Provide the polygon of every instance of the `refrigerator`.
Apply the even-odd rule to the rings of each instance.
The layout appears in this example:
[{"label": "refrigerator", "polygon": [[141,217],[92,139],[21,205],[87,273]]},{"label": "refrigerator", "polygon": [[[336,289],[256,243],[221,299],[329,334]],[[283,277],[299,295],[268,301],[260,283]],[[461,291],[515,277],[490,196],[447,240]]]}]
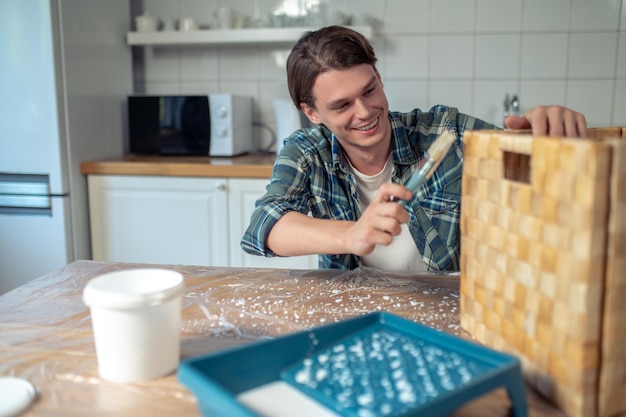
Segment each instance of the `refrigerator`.
[{"label": "refrigerator", "polygon": [[132,61],[130,48],[125,42],[125,35],[130,27],[130,0],[0,0],[0,51],[0,295],[76,260],[90,258],[89,217],[86,179],[80,172],[80,162],[122,155],[125,148],[125,97],[132,93]]}]

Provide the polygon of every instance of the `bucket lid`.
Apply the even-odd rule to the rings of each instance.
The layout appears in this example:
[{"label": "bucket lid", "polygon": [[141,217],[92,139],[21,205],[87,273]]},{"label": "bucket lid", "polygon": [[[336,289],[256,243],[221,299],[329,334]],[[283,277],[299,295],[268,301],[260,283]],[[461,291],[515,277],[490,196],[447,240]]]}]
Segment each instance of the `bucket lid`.
[{"label": "bucket lid", "polygon": [[184,288],[183,276],[179,272],[171,270],[154,268],[136,268],[107,273],[97,277],[88,282],[83,293],[83,302],[90,307],[101,307],[115,309],[129,309],[157,305],[181,294]]},{"label": "bucket lid", "polygon": [[0,416],[16,416],[25,410],[34,400],[36,396],[36,390],[30,382],[21,378],[11,377],[0,377]]}]

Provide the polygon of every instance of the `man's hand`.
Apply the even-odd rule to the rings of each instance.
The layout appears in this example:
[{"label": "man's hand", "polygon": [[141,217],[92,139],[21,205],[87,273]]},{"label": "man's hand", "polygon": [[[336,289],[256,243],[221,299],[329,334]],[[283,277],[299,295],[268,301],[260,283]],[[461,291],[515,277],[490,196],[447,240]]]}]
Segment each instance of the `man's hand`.
[{"label": "man's hand", "polygon": [[564,107],[558,106],[539,106],[526,111],[523,116],[508,116],[505,121],[505,126],[510,129],[532,129],[532,134],[538,136],[554,136],[583,137],[587,137],[587,127],[584,115]]},{"label": "man's hand", "polygon": [[376,245],[389,245],[395,236],[399,235],[401,231],[401,224],[408,222],[409,218],[407,211],[396,202],[400,199],[405,200],[412,198],[412,192],[402,185],[385,183],[381,187],[375,198],[369,204],[358,221],[354,222],[349,229],[345,231],[345,241],[350,253],[360,256],[367,255],[374,251]]},{"label": "man's hand", "polygon": [[370,254],[378,244],[387,245],[401,232],[401,224],[409,222],[408,212],[396,200],[407,200],[412,198],[412,192],[402,185],[387,183],[382,185],[377,195],[370,203],[358,221],[344,221],[314,218],[298,212],[293,211],[285,214],[280,218],[268,234],[266,244],[274,253],[280,256],[295,256],[313,254],[354,254],[360,256]]}]

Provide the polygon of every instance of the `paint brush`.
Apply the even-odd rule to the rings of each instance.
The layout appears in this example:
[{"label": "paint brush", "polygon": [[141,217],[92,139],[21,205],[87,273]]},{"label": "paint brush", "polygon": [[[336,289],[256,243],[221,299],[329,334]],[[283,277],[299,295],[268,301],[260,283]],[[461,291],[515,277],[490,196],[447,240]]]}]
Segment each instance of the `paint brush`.
[{"label": "paint brush", "polygon": [[[415,194],[423,183],[431,177],[433,173],[445,156],[456,138],[455,135],[448,131],[444,131],[433,143],[429,148],[425,156],[426,160],[422,167],[417,169],[412,175],[406,183],[405,186]],[[406,204],[407,200],[400,200],[398,203],[403,206]]]}]

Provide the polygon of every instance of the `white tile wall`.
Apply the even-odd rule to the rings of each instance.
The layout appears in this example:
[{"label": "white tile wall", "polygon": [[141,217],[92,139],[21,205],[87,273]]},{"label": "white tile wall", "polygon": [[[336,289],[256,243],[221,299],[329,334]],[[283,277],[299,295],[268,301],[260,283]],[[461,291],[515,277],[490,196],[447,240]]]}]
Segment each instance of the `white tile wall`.
[{"label": "white tile wall", "polygon": [[468,114],[474,114],[473,110],[474,106],[473,98],[474,96],[473,92],[474,86],[473,82],[468,80],[431,80],[428,84],[430,88],[429,92],[430,102],[432,104],[447,104],[452,103],[461,111]]},{"label": "white tile wall", "polygon": [[384,17],[384,29],[385,33],[392,35],[408,33],[413,34],[427,34],[429,31],[429,22],[430,20],[429,7],[430,0],[424,0],[402,1],[394,0],[396,1],[378,2],[383,7],[386,3],[386,13],[381,13]]},{"label": "white tile wall", "polygon": [[428,83],[424,80],[420,81],[412,80],[390,80],[384,82],[384,87],[388,98],[390,109],[401,111],[409,111],[414,108],[418,108],[425,109],[430,107],[427,99],[428,95]]},{"label": "white tile wall", "polygon": [[572,33],[570,36],[570,49],[568,66],[569,70],[567,74],[571,77],[582,78],[609,78],[613,77],[615,73],[616,57],[618,34],[609,32],[607,33]]},{"label": "white tile wall", "polygon": [[235,47],[223,46],[218,48],[220,57],[218,65],[219,67],[218,72],[220,80],[227,81],[247,80],[254,81],[258,80],[259,71],[256,50],[258,49],[254,46],[244,46]]},{"label": "white tile wall", "polygon": [[145,13],[150,14],[154,16],[158,16],[162,20],[168,20],[177,18],[181,17],[179,11],[180,6],[179,2],[166,0],[150,0],[145,2],[144,1],[143,10]]},{"label": "white tile wall", "polygon": [[145,68],[145,80],[150,83],[156,83],[160,82],[167,83],[179,83],[181,78],[180,69],[181,65],[180,52],[180,48],[144,48],[144,58],[146,63]]},{"label": "white tile wall", "polygon": [[572,0],[524,0],[523,11],[523,23],[522,30],[525,32],[558,32],[565,33],[569,31],[570,13]]},{"label": "white tile wall", "polygon": [[218,53],[215,48],[179,48],[180,52],[180,66],[181,82],[198,81],[204,82],[209,81],[217,82],[219,79],[219,66]]},{"label": "white tile wall", "polygon": [[417,78],[426,79],[428,75],[428,70],[429,54],[421,51],[428,51],[428,38],[422,35],[412,36],[404,35],[400,36],[394,35],[390,35],[385,38],[385,51],[381,54],[379,51],[377,54],[380,60],[384,57],[386,64],[386,68],[382,75],[387,79],[413,79]]},{"label": "white tile wall", "polygon": [[172,2],[174,3],[178,3],[178,14],[173,15],[172,18],[195,17],[201,26],[209,25],[213,18],[213,14],[217,7],[217,0],[186,0],[181,2]]},{"label": "white tile wall", "polygon": [[503,79],[518,78],[520,71],[520,56],[521,35],[517,34],[478,34],[476,38],[475,77],[479,79]]},{"label": "white tile wall", "polygon": [[576,31],[596,31],[617,30],[619,22],[621,0],[604,0],[600,1],[580,0],[572,0],[571,30]]},{"label": "white tile wall", "polygon": [[[476,28],[476,0],[430,0],[430,21],[429,32],[434,34],[443,33],[473,33]],[[399,0],[395,0],[395,2],[402,4],[403,2]],[[388,0],[388,2],[394,2],[393,0]]]},{"label": "white tile wall", "polygon": [[565,103],[566,106],[577,109],[585,114],[588,119],[599,125],[607,125],[611,124],[612,108],[615,83],[613,80],[570,80],[568,83],[567,95]]},{"label": "white tile wall", "polygon": [[616,82],[615,93],[615,99],[613,105],[612,123],[616,125],[626,125],[626,80],[619,80]]},{"label": "white tile wall", "polygon": [[431,80],[448,79],[461,79],[468,80],[473,78],[475,63],[475,37],[466,35],[432,35],[430,43],[430,50],[435,51],[448,51],[448,53],[434,53],[430,54],[430,65],[428,74]]},{"label": "white tile wall", "polygon": [[525,79],[521,81],[519,91],[523,92],[523,107],[526,109],[541,105],[562,104],[566,102],[566,83],[565,79],[535,80],[530,79],[526,80]]},{"label": "white tile wall", "polygon": [[[426,109],[435,104],[448,104],[493,123],[501,124],[504,97],[507,93],[518,95],[523,110],[539,104],[557,104],[570,106],[585,113],[590,126],[626,124],[626,0],[320,0],[332,11],[340,10],[350,15],[366,13],[375,17],[379,33],[372,42],[379,58],[379,67],[392,110],[408,110],[415,107]],[[266,126],[255,129],[260,148],[270,146],[273,142],[270,132],[275,126],[271,103],[274,98],[288,98],[284,68],[289,49],[265,45],[228,47],[181,47],[147,48],[142,52],[145,71],[135,71],[135,88],[151,93],[189,93],[230,92],[253,95],[255,99],[255,123]],[[212,25],[214,11],[221,6],[231,7],[249,16],[250,21],[269,21],[270,14],[279,10],[303,13],[309,0],[132,0],[142,3],[142,8],[157,16],[173,19],[193,15],[204,25]]]},{"label": "white tile wall", "polygon": [[477,9],[477,28],[482,32],[520,33],[522,24],[522,13],[523,0],[478,0]]},{"label": "white tile wall", "polygon": [[[503,103],[506,93],[509,92],[513,94],[519,91],[518,81],[513,79],[508,80],[474,80],[473,110],[472,114],[484,120],[488,121],[497,125],[501,125],[503,120]],[[517,96],[521,97],[520,104],[523,105],[521,94]]]},{"label": "white tile wall", "polygon": [[568,60],[568,47],[569,35],[560,33],[530,33],[522,35],[521,76],[524,79],[541,78],[551,78],[562,79],[567,76]]},{"label": "white tile wall", "polygon": [[617,64],[616,76],[619,78],[626,78],[626,32],[620,32],[618,38]]}]

